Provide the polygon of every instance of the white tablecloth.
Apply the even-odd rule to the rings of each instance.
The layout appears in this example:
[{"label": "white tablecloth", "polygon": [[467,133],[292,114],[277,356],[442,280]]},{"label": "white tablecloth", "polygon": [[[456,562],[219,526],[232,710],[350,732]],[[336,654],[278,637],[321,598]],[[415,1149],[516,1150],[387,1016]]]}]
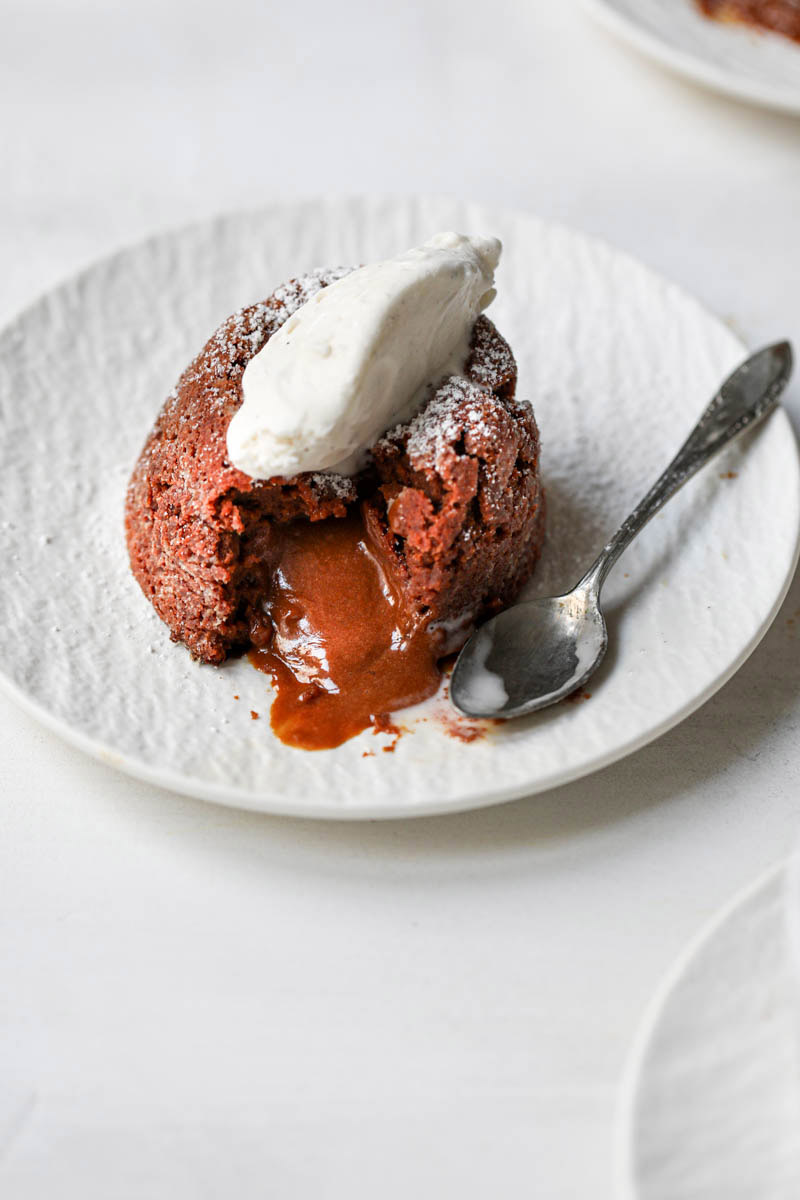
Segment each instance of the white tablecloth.
[{"label": "white tablecloth", "polygon": [[[625,1053],[645,1000],[685,939],[730,893],[791,846],[800,825],[798,653],[800,589],[798,585],[750,663],[700,712],[650,748],[584,781],[515,805],[445,819],[341,826],[256,817],[204,806],[132,781],[68,748],[0,697],[0,1193],[16,1200],[180,1200],[197,1197],[543,1197],[610,1197],[614,1100]],[[225,210],[318,191],[440,191],[534,211],[601,234],[694,291],[752,343],[800,334],[800,121],[750,109],[697,90],[626,52],[567,2],[378,4],[362,0],[209,4],[165,0],[106,5],[84,0],[3,0],[0,45],[0,317],[5,318],[79,266],[148,232]],[[796,383],[786,405],[800,417]]]}]

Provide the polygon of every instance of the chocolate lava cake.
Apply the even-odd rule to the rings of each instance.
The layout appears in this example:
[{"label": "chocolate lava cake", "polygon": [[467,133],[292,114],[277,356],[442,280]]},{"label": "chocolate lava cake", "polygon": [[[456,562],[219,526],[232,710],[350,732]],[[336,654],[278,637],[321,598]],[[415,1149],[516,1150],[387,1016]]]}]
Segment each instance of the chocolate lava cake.
[{"label": "chocolate lava cake", "polygon": [[[219,327],[168,397],[135,467],[127,492],[126,533],[133,574],[173,636],[204,662],[218,665],[231,653],[270,646],[276,618],[270,601],[288,544],[318,523],[329,533],[355,522],[402,607],[401,626],[423,634],[433,661],[460,648],[477,619],[511,602],[534,568],[543,538],[543,499],[538,471],[539,439],[531,406],[515,401],[516,365],[508,345],[485,315],[475,321],[464,375],[444,379],[413,419],[388,431],[372,449],[369,466],[355,477],[310,472],[290,478],[254,479],[230,465],[225,438],[232,415],[242,403],[241,380],[245,366],[287,318],[321,289],[347,274],[347,270],[315,271],[280,287],[267,299],[235,313]],[[325,586],[323,561],[312,588]]]}]

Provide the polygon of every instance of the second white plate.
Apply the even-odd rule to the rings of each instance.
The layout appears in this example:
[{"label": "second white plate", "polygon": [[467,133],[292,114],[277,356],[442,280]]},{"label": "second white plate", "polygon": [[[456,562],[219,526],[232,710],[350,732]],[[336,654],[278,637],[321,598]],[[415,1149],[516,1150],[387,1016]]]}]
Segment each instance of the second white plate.
[{"label": "second white plate", "polygon": [[280,205],[166,234],[100,263],[27,310],[0,337],[0,515],[8,569],[0,575],[1,681],[37,716],[80,747],[146,780],[206,799],[267,811],[320,817],[390,817],[464,809],[536,792],[602,767],[650,741],[695,709],[732,674],[754,647],[777,610],[795,566],[800,515],[800,477],[794,436],[782,410],[692,481],[635,542],[612,574],[605,595],[612,649],[589,689],[592,698],[497,728],[468,745],[450,736],[443,697],[404,718],[411,731],[390,754],[370,731],[331,752],[306,753],[282,746],[269,732],[269,683],[243,659],[215,669],[194,664],[183,647],[174,645],[130,575],[122,531],[123,496],[131,469],[164,396],[218,322],[234,309],[268,294],[282,280],[314,266],[383,258],[446,228],[500,234],[505,245],[493,315],[519,358],[521,396],[533,400],[542,435],[548,518],[547,548],[529,591],[550,594],[569,587],[669,460],[717,386],[745,352],[733,333],[680,290],[604,244],[530,217],[447,200],[356,198]]},{"label": "second white plate", "polygon": [[771,871],[733,899],[681,955],[651,1003],[631,1053],[623,1089],[620,1115],[619,1196],[624,1200],[795,1200],[800,1193],[800,976],[793,967],[787,939],[787,900],[784,866]]},{"label": "second white plate", "polygon": [[649,57],[705,86],[747,102],[792,113],[800,113],[800,45],[778,35],[762,32],[743,25],[707,20],[691,0],[584,0],[586,7],[611,31]]}]

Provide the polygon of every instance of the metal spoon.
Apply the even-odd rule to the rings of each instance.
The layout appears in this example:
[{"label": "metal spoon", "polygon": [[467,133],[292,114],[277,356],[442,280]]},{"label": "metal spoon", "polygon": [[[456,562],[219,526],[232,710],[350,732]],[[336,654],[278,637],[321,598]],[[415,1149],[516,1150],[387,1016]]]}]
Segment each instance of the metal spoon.
[{"label": "metal spoon", "polygon": [[605,547],[575,588],[567,594],[516,605],[488,621],[472,635],[460,653],[450,683],[450,697],[455,707],[466,716],[504,719],[528,714],[557,702],[582,686],[598,666],[607,649],[607,629],[599,605],[600,592],[608,573],[635,536],[689,478],[732,439],[770,412],[791,375],[793,360],[791,345],[783,340],[756,353],[739,366],[720,388],[675,458]]}]

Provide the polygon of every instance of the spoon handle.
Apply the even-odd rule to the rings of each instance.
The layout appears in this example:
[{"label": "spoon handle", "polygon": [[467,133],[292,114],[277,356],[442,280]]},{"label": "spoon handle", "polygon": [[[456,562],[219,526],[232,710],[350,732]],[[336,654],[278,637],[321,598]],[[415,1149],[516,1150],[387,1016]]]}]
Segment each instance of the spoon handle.
[{"label": "spoon handle", "polygon": [[730,441],[748,427],[761,419],[774,407],[792,372],[793,358],[790,344],[784,340],[757,352],[740,365],[719,389],[689,436],[670,464],[603,549],[578,585],[598,595],[607,575],[621,554],[645,525],[686,482]]}]

